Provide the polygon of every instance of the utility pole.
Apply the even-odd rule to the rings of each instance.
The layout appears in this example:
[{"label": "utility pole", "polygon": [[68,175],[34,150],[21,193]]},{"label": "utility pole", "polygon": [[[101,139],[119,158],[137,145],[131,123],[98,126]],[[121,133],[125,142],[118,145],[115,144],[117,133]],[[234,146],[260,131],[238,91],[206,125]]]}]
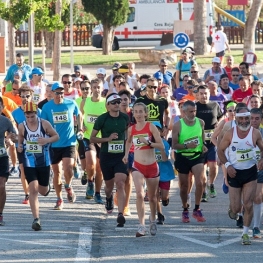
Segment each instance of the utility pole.
[{"label": "utility pole", "polygon": [[183,0],[179,0],[178,3],[179,16],[179,20],[183,20]]}]

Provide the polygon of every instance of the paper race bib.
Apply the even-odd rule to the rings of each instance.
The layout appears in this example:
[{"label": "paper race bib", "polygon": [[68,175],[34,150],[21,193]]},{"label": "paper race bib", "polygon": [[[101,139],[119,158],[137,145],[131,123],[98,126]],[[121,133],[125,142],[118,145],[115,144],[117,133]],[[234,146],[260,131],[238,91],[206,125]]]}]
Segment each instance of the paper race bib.
[{"label": "paper race bib", "polygon": [[141,134],[133,136],[133,143],[135,147],[141,147],[146,145],[148,145],[144,143],[139,140],[139,137],[142,137],[146,139],[147,142],[149,139],[149,138],[148,134]]},{"label": "paper race bib", "polygon": [[111,153],[120,153],[124,152],[124,141],[122,140],[118,141],[114,141],[108,142],[108,152]]},{"label": "paper race bib", "polygon": [[68,111],[64,111],[62,112],[53,112],[53,120],[54,124],[58,124],[65,123],[69,121],[68,116]]},{"label": "paper race bib", "polygon": [[212,135],[214,131],[215,130],[206,130],[204,131],[205,133],[205,140],[211,140]]},{"label": "paper race bib", "polygon": [[5,147],[0,147],[0,157],[6,154],[6,150]]},{"label": "paper race bib", "polygon": [[198,136],[194,137],[188,139],[184,141],[184,144],[188,144],[192,142],[195,142],[197,147],[199,144],[200,146],[200,142]]},{"label": "paper race bib", "polygon": [[157,162],[161,162],[162,161],[162,157],[161,153],[156,153],[155,156]]},{"label": "paper race bib", "polygon": [[255,151],[255,157],[258,162],[261,158],[260,150],[259,149]]},{"label": "paper race bib", "polygon": [[38,103],[40,99],[40,95],[38,94],[33,94],[32,101],[33,103],[38,104]]},{"label": "paper race bib", "polygon": [[97,115],[88,115],[87,118],[87,122],[89,123],[93,123],[94,124],[98,117]]},{"label": "paper race bib", "polygon": [[237,150],[236,155],[238,163],[239,162],[243,162],[248,161],[252,159],[253,159],[253,150],[251,149],[247,149],[249,150]]},{"label": "paper race bib", "polygon": [[181,72],[180,77],[183,81],[183,77],[186,75],[189,75],[189,71],[181,71],[180,74]]},{"label": "paper race bib", "polygon": [[26,152],[33,153],[42,153],[42,146],[37,143],[38,142],[27,141],[26,144]]}]

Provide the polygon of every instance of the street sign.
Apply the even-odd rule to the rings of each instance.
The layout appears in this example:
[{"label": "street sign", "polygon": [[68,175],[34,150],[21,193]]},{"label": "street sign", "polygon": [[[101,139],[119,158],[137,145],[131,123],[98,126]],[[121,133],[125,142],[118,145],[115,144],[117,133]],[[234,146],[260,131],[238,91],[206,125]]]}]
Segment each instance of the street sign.
[{"label": "street sign", "polygon": [[176,47],[181,48],[185,48],[189,43],[189,36],[187,34],[180,32],[182,33],[177,33],[174,37],[174,43]]},{"label": "street sign", "polygon": [[243,58],[243,61],[247,63],[251,66],[256,64],[257,58],[256,54],[252,52],[249,52],[245,54]]}]

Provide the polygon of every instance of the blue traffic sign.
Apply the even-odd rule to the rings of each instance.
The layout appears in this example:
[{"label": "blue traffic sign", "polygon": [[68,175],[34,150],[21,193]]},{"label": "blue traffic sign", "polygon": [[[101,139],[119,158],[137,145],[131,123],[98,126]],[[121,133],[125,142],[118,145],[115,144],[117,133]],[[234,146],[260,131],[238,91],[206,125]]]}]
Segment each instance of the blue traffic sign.
[{"label": "blue traffic sign", "polygon": [[184,48],[188,45],[189,41],[189,36],[187,34],[183,33],[179,33],[175,35],[174,38],[174,43],[176,47],[180,48]]}]

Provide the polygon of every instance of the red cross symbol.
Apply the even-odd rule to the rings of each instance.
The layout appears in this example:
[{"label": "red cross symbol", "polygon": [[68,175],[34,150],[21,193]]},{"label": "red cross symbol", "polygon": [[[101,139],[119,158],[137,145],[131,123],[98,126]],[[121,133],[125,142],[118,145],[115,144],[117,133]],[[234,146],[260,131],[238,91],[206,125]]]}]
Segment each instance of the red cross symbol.
[{"label": "red cross symbol", "polygon": [[215,37],[217,41],[221,38],[217,35],[216,37]]},{"label": "red cross symbol", "polygon": [[132,32],[127,30],[129,29],[127,28],[126,27],[122,33],[121,31],[122,36],[123,34],[126,40],[128,37],[129,34],[130,36]]}]

